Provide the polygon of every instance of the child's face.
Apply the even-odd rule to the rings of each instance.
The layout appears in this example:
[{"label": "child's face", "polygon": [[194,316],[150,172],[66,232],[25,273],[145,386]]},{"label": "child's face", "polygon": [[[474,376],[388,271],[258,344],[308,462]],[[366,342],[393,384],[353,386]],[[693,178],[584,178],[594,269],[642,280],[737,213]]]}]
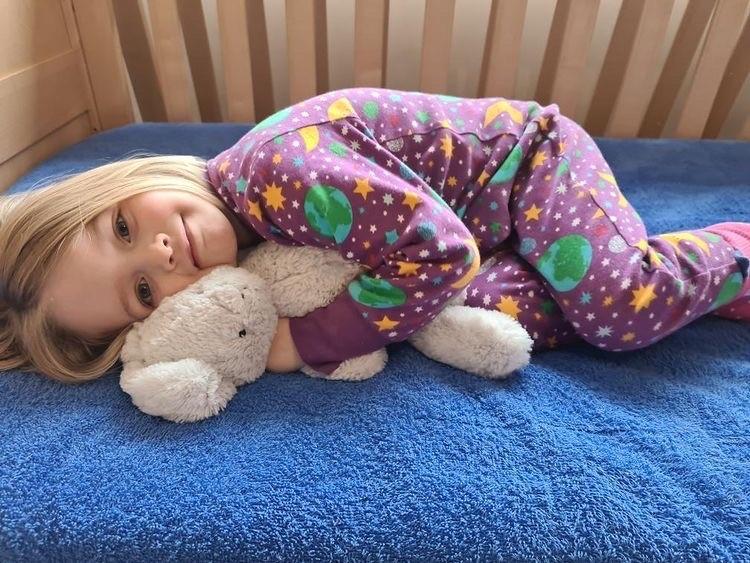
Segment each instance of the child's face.
[{"label": "child's face", "polygon": [[[248,240],[249,232],[233,217],[231,221],[216,207],[192,194],[171,190],[157,190],[136,195],[101,213],[86,226],[85,234],[74,242],[48,277],[42,292],[42,298],[53,318],[66,328],[81,336],[96,337],[112,335],[133,322],[146,318],[162,299],[183,289],[220,265],[236,265],[238,248]],[[189,231],[197,264],[193,263],[187,237]]]}]

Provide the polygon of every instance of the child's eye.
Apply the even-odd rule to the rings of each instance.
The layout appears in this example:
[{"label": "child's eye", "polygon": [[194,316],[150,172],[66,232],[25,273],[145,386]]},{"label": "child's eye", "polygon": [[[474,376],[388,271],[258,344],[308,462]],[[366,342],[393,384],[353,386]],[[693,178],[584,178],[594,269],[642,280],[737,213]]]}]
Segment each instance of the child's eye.
[{"label": "child's eye", "polygon": [[137,286],[137,293],[138,299],[148,307],[153,307],[153,304],[148,302],[152,299],[151,291],[147,282],[142,279]]},{"label": "child's eye", "polygon": [[[127,225],[123,219],[121,222],[122,216],[118,214],[116,219],[115,226],[118,235],[122,237],[129,237],[129,231]],[[121,224],[124,228],[124,232],[123,234],[122,229],[119,228]]]},{"label": "child's eye", "polygon": [[[148,307],[153,307],[152,301],[153,297],[147,281],[142,278],[137,285],[136,294],[139,301]],[[115,227],[118,235],[124,238],[129,237],[129,230],[126,222],[122,220],[122,216],[118,213],[115,223]],[[121,225],[124,229],[120,229]]]}]

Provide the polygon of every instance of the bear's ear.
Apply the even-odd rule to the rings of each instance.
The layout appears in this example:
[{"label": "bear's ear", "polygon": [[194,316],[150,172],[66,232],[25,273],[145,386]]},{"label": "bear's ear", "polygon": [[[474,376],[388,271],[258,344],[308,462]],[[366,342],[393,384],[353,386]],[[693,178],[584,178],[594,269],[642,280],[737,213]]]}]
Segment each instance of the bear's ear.
[{"label": "bear's ear", "polygon": [[144,357],[142,346],[142,338],[143,322],[139,321],[132,325],[130,329],[126,335],[125,342],[120,352],[120,358],[123,363],[128,362],[142,362]]}]

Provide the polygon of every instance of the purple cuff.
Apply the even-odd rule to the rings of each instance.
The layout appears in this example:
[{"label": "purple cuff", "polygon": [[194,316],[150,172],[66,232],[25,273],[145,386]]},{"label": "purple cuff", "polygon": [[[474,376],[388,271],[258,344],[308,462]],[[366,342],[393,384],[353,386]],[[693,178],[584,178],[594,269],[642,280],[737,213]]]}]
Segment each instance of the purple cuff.
[{"label": "purple cuff", "polygon": [[362,317],[362,313],[353,305],[347,293],[343,293],[327,306],[314,310],[302,317],[289,317],[290,333],[301,359],[312,369],[329,375],[345,360],[372,352],[387,345],[387,340],[368,325],[368,321]]}]

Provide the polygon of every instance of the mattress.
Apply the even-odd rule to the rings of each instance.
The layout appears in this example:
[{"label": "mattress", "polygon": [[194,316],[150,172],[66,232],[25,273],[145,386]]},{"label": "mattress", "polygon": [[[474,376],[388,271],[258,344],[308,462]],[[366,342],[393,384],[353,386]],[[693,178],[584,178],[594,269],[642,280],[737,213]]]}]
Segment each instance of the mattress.
[{"label": "mattress", "polygon": [[[583,342],[534,354],[531,364],[504,381],[487,380],[427,359],[407,343],[389,345],[390,363],[377,377],[358,383],[324,381],[297,374],[269,374],[240,390],[222,414],[199,423],[179,425],[138,411],[118,385],[119,364],[98,381],[69,387],[39,375],[8,372],[0,374],[0,560],[152,561],[239,560],[484,560],[488,559],[665,560],[750,560],[750,324],[706,315],[645,350],[611,353]],[[726,140],[596,139],[626,195],[652,234],[693,228],[728,220],[750,221],[750,143]],[[10,192],[35,188],[59,174],[80,171],[138,151],[213,156],[239,139],[249,129],[247,124],[170,124],[144,123],[101,132],[57,154],[20,179]]]}]

